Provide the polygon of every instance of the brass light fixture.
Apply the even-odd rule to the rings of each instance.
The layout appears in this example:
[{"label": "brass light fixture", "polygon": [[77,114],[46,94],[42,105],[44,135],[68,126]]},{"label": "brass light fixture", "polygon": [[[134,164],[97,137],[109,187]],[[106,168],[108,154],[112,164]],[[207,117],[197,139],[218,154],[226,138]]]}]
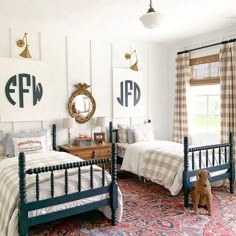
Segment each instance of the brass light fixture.
[{"label": "brass light fixture", "polygon": [[131,69],[135,71],[138,71],[138,67],[137,64],[138,62],[136,50],[134,50],[134,51],[129,54],[128,52],[127,54],[126,52],[125,57],[127,60],[131,59],[131,56],[134,52],[135,54],[136,60],[134,64],[130,66],[130,70]]},{"label": "brass light fixture", "polygon": [[25,33],[22,39],[17,40],[17,46],[22,47],[26,46],[25,47],[25,48],[19,55],[22,57],[27,58],[31,58],[31,57],[28,47],[29,46],[27,40],[27,33]]}]

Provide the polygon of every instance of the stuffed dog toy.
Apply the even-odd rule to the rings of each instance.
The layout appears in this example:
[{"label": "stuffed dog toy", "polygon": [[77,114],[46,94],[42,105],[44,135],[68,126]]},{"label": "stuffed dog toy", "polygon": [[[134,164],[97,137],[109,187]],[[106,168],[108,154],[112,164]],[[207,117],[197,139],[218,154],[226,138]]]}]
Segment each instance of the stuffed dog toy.
[{"label": "stuffed dog toy", "polygon": [[201,169],[200,171],[199,169],[197,176],[197,180],[195,184],[195,188],[191,193],[193,204],[194,202],[193,207],[195,214],[198,214],[198,206],[207,206],[209,216],[210,215],[212,215],[212,199],[213,199],[211,191],[211,186],[209,180],[210,176],[209,172],[205,169]]}]

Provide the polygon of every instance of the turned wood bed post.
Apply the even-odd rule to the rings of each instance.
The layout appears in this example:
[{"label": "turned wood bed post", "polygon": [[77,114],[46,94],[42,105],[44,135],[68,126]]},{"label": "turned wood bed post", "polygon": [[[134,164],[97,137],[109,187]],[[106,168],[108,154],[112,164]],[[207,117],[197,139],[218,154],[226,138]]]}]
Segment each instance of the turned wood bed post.
[{"label": "turned wood bed post", "polygon": [[54,123],[52,126],[52,146],[53,150],[57,151],[56,150],[56,126]]},{"label": "turned wood bed post", "polygon": [[28,235],[28,211],[27,211],[25,206],[27,202],[26,196],[27,198],[26,187],[26,182],[25,163],[25,155],[22,151],[19,155],[19,178],[19,198],[18,217],[18,231],[20,236],[24,236]]},{"label": "turned wood bed post", "polygon": [[111,120],[109,123],[109,140],[112,144],[113,140],[113,130],[112,132],[113,128],[113,125]]},{"label": "turned wood bed post", "polygon": [[230,192],[233,193],[234,193],[234,189],[235,173],[235,166],[234,157],[233,152],[234,154],[233,147],[233,136],[232,132],[230,132],[229,137],[229,148],[230,146],[229,154],[230,170],[230,172],[231,174],[229,179],[230,183]]},{"label": "turned wood bed post", "polygon": [[112,225],[115,225],[116,223],[116,210],[118,207],[118,192],[117,175],[116,158],[115,147],[115,143],[112,143],[112,159],[111,176],[112,180],[111,185],[111,194],[110,192],[111,200],[111,204],[112,218]]},{"label": "turned wood bed post", "polygon": [[184,137],[184,163],[183,180],[183,185],[184,201],[184,206],[187,207],[189,206],[189,201],[188,197],[189,193],[189,179],[187,177],[188,169],[189,165],[188,154],[188,138],[186,137]]}]

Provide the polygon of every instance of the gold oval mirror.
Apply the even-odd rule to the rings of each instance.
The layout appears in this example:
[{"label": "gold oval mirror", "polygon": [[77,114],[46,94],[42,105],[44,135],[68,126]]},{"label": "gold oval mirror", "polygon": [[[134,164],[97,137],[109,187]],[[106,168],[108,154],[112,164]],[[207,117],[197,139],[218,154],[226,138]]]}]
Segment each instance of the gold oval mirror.
[{"label": "gold oval mirror", "polygon": [[78,89],[71,95],[71,96],[68,103],[68,109],[71,116],[75,118],[75,120],[79,123],[84,123],[91,119],[91,118],[94,114],[96,109],[96,104],[94,99],[91,93],[86,89],[90,87],[90,86],[85,83],[84,84],[80,83],[74,86]]}]

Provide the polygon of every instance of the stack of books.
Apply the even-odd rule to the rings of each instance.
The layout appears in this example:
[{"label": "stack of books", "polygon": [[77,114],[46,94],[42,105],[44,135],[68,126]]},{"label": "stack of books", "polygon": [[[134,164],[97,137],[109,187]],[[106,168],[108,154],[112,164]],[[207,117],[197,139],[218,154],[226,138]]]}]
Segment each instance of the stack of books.
[{"label": "stack of books", "polygon": [[80,137],[76,137],[75,140],[75,145],[80,146],[85,146],[92,145],[93,143],[92,137],[82,136],[78,136]]}]

